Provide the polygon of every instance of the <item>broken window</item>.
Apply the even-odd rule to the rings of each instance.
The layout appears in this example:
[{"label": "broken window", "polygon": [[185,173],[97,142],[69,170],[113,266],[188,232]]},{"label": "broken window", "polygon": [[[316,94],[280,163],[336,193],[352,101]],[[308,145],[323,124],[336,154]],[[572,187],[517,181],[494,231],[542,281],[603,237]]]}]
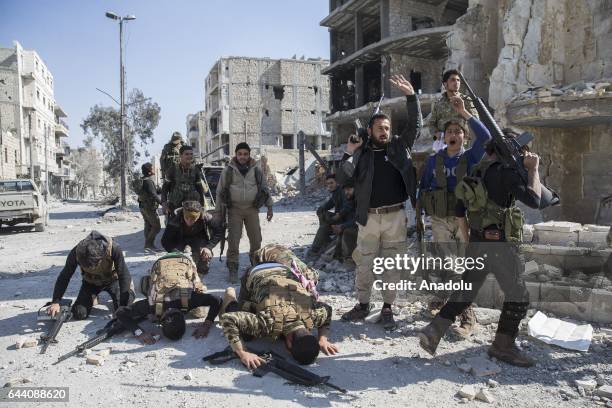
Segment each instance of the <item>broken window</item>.
[{"label": "broken window", "polygon": [[273,86],[273,90],[275,99],[280,100],[282,100],[284,97],[284,87],[282,86]]},{"label": "broken window", "polygon": [[294,149],[293,142],[293,135],[283,135],[283,149]]}]

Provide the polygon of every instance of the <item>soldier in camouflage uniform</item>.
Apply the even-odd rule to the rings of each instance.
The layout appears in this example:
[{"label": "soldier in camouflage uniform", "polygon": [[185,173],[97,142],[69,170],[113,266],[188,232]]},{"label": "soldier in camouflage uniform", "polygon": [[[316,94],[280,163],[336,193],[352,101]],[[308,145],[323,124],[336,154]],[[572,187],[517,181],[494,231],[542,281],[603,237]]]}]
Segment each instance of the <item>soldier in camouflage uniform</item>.
[{"label": "soldier in camouflage uniform", "polygon": [[174,165],[179,163],[180,159],[180,148],[185,145],[180,132],[173,132],[170,142],[164,145],[160,158],[161,175],[164,179],[167,172]]},{"label": "soldier in camouflage uniform", "polygon": [[197,201],[204,206],[204,199],[205,189],[201,171],[193,164],[193,148],[190,146],[183,146],[180,150],[180,162],[172,167],[167,171],[162,189],[162,205],[166,214],[172,216],[177,208],[181,208],[183,201]]},{"label": "soldier in camouflage uniform", "polygon": [[[427,124],[430,133],[434,139],[434,152],[436,152],[444,147],[444,133],[446,124],[452,121],[459,122],[464,122],[463,118],[453,108],[450,99],[453,96],[460,96],[464,101],[466,110],[474,117],[478,119],[478,114],[470,97],[459,92],[461,81],[459,75],[459,71],[453,69],[444,72],[442,80],[445,90],[440,98],[433,104],[431,114]],[[471,139],[471,135],[468,129],[468,139]]]},{"label": "soldier in camouflage uniform", "polygon": [[142,186],[138,194],[139,207],[144,221],[145,250],[159,251],[154,243],[157,235],[161,229],[160,219],[157,213],[157,208],[162,203],[158,195],[160,189],[155,185],[153,168],[151,163],[144,163],[141,168],[143,176],[142,179]]},{"label": "soldier in camouflage uniform", "polygon": [[[255,338],[268,337],[275,339],[284,337],[286,347],[300,364],[311,364],[321,350],[327,355],[338,353],[338,348],[326,339],[332,315],[332,307],[317,300],[318,295],[315,287],[319,274],[303,263],[289,250],[279,245],[267,245],[257,251],[253,256],[259,264],[251,268],[242,279],[240,302],[235,299],[231,290],[226,291],[220,322],[225,336],[231,347],[246,367],[255,368],[262,364],[263,360],[255,354],[248,352],[239,336],[247,336]],[[318,338],[310,333],[314,327],[318,327]]]}]

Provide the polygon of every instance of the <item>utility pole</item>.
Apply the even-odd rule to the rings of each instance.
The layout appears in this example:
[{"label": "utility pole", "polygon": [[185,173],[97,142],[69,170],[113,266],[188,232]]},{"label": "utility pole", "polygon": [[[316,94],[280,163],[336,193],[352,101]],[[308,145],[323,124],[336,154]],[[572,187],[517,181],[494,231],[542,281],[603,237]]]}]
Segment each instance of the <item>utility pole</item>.
[{"label": "utility pole", "polygon": [[32,112],[31,110],[28,114],[28,126],[29,132],[30,146],[30,150],[29,154],[30,158],[30,176],[31,180],[35,183],[34,167],[34,139],[32,131]]},{"label": "utility pole", "polygon": [[125,135],[125,72],[123,64],[123,21],[135,20],[135,16],[129,15],[121,17],[114,13],[110,12],[106,12],[106,17],[119,21],[119,34],[120,56],[120,133],[120,199],[121,207],[126,207],[126,199],[127,177],[126,167],[127,161],[127,145]]},{"label": "utility pole", "polygon": [[300,130],[297,136],[298,141],[299,157],[299,171],[300,189],[300,193],[303,198],[306,194],[305,166],[305,150],[304,152],[305,144],[305,136],[304,132]]},{"label": "utility pole", "polygon": [[47,125],[45,125],[45,147],[44,151],[45,157],[45,192],[44,194],[45,198],[45,202],[47,202],[48,204],[49,186],[49,182],[48,161],[48,140],[50,131],[50,127]]}]

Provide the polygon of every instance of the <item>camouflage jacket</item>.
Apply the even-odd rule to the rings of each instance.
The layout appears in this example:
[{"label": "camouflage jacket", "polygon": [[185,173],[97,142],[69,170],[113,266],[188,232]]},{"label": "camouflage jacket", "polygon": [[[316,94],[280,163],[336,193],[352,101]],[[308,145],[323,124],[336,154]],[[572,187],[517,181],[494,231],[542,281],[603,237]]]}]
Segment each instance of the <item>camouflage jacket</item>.
[{"label": "camouflage jacket", "polygon": [[[427,123],[427,127],[431,135],[437,137],[439,133],[444,131],[445,124],[451,120],[457,120],[464,124],[466,122],[452,107],[446,92],[443,92],[441,97],[433,104],[430,118]],[[473,116],[477,118],[479,117],[472,100],[469,96],[460,93],[459,96],[464,100],[466,109]]]},{"label": "camouflage jacket", "polygon": [[180,143],[176,145],[172,143],[168,143],[163,146],[162,152],[160,156],[160,167],[162,172],[162,176],[175,164],[179,164],[180,154],[180,148],[184,145]]},{"label": "camouflage jacket", "polygon": [[[254,268],[243,282],[241,289],[241,307],[243,311],[226,313],[221,317],[220,321],[224,334],[233,350],[239,350],[243,348],[240,335],[248,335],[256,338],[269,337],[275,339],[282,335],[286,335],[302,327],[307,329],[329,327],[331,321],[332,311],[331,306],[324,303],[315,301],[300,285],[289,268],[279,263],[267,263]],[[243,290],[249,295],[244,300]]]}]

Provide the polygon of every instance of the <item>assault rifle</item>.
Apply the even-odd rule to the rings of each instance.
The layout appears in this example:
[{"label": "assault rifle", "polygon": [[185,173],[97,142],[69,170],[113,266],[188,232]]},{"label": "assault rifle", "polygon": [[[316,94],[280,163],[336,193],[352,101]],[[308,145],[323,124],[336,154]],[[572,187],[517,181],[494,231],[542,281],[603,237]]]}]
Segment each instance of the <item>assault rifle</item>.
[{"label": "assault rifle", "polygon": [[43,308],[49,306],[53,302],[49,302],[38,311],[38,321],[49,320],[55,321],[49,331],[45,334],[41,335],[41,340],[43,344],[40,354],[45,354],[50,344],[57,343],[56,338],[64,323],[72,317],[71,308],[71,300],[65,299],[59,302],[60,306],[60,310],[55,317],[47,316],[46,311],[42,311]]},{"label": "assault rifle", "polygon": [[126,329],[115,319],[109,322],[105,327],[97,332],[95,337],[79,345],[72,351],[59,357],[57,361],[52,364],[55,365],[69,358],[81,353],[86,349],[90,349],[112,337],[117,334],[122,332]]},{"label": "assault rifle", "polygon": [[[503,165],[516,169],[526,186],[528,182],[528,173],[523,164],[524,157],[521,152],[522,148],[533,139],[533,135],[529,133],[524,133],[516,138],[509,138],[505,136],[481,98],[476,95],[461,73],[459,73],[460,80],[465,86],[474,103],[481,122],[486,126],[491,134],[494,147],[497,157]],[[554,191],[546,187],[542,183],[542,188],[540,200],[540,209],[546,208],[550,206],[558,205],[560,201],[558,194]]]},{"label": "assault rifle", "polygon": [[[262,377],[271,372],[276,374],[290,382],[288,383],[309,386],[324,385],[343,393],[347,393],[347,390],[333,384],[329,380],[330,376],[320,376],[305,369],[296,364],[289,361],[274,351],[258,351],[251,348],[251,351],[263,358],[266,362],[253,371],[253,375],[257,377]],[[228,347],[222,351],[204,357],[202,361],[207,361],[213,365],[219,365],[224,363],[237,357],[230,347]]]}]

